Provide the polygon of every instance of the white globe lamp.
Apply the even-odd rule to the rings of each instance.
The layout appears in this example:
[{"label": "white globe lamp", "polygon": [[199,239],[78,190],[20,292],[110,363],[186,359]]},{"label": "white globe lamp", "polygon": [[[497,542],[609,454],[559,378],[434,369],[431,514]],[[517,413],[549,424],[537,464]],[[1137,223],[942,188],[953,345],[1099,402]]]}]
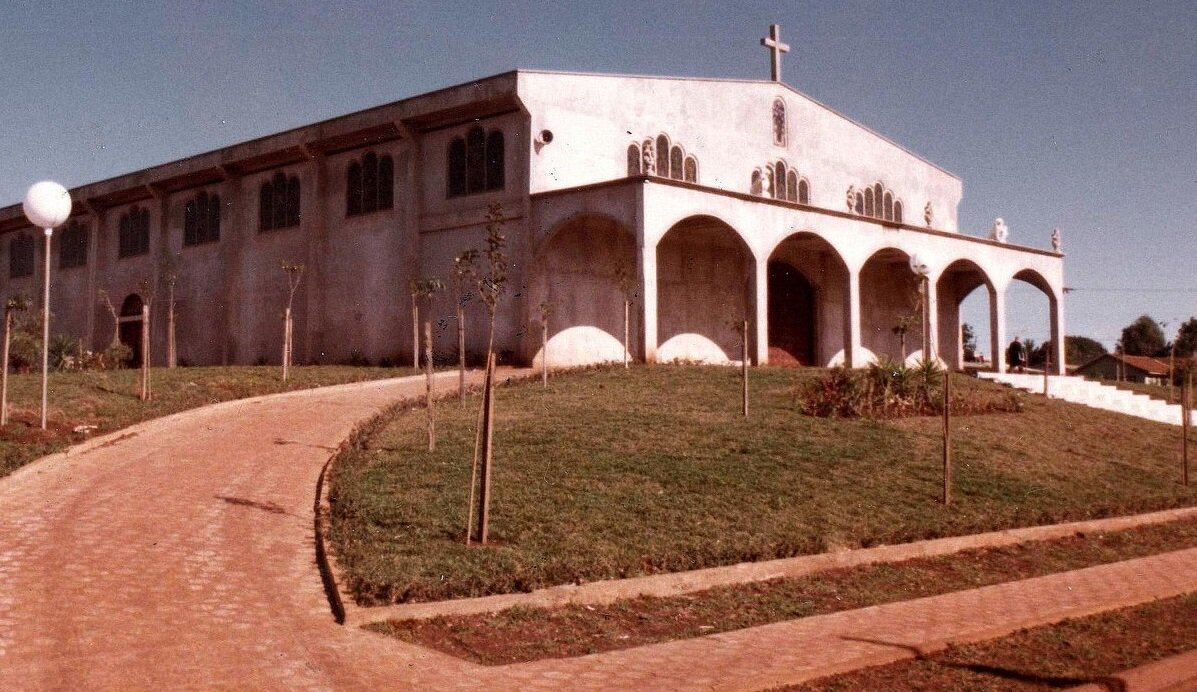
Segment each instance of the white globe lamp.
[{"label": "white globe lamp", "polygon": [[54,229],[64,223],[70,215],[72,204],[68,191],[61,185],[52,181],[41,181],[32,185],[27,192],[23,202],[23,212],[32,225],[44,229],[43,313],[42,378],[41,429],[47,429],[48,349],[49,341],[49,286],[51,243],[51,237]]}]

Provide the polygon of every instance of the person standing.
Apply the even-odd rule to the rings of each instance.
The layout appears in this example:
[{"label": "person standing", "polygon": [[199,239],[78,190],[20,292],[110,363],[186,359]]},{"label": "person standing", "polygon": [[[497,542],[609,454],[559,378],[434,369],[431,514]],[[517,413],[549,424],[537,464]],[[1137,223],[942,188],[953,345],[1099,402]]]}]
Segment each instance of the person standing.
[{"label": "person standing", "polygon": [[1007,351],[1007,361],[1008,367],[1012,370],[1020,373],[1024,372],[1025,356],[1025,352],[1020,337],[1016,336],[1013,341],[1009,344]]}]

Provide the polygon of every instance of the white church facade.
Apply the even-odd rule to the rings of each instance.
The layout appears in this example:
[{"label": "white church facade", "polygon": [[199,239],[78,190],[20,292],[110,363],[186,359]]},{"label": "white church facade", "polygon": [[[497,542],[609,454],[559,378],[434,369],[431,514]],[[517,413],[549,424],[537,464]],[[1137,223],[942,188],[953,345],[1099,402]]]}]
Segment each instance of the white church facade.
[{"label": "white church facade", "polygon": [[[924,339],[935,357],[961,367],[960,304],[975,288],[988,291],[994,367],[1004,368],[1006,291],[1013,281],[1027,281],[1048,296],[1054,368],[1063,364],[1063,258],[1057,242],[1045,250],[961,233],[956,224],[962,180],[777,80],[754,81],[581,74],[517,70],[72,189],[73,215],[54,235],[51,252],[53,329],[102,349],[114,334],[101,291],[134,320],[147,286],[156,294],[150,330],[156,366],[165,359],[164,271],[177,265],[177,342],[180,361],[193,364],[279,362],[287,284],[281,262],[301,262],[307,268],[294,305],[295,362],[410,361],[412,328],[407,287],[411,279],[449,278],[453,258],[468,248],[484,248],[487,207],[500,203],[511,278],[496,319],[496,347],[509,362],[532,363],[541,359],[541,305],[550,305],[548,359],[555,366],[623,359],[624,297],[632,299],[631,354],[635,360],[725,362],[741,358],[737,323],[749,320],[751,360],[861,366],[883,355],[896,359],[920,358]],[[0,210],[0,271],[4,295],[40,296],[41,238],[15,205]],[[442,293],[433,305],[438,356],[457,357],[452,296]],[[917,312],[912,257],[926,270],[926,324],[902,338],[897,327]],[[484,312],[475,299],[468,306],[468,350],[475,355],[484,349]]]}]

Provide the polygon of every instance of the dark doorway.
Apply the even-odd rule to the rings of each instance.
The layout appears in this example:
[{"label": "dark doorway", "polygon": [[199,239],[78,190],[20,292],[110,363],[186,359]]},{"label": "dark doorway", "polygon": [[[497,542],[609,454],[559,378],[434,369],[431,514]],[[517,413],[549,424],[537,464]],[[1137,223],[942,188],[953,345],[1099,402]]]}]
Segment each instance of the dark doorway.
[{"label": "dark doorway", "polygon": [[814,289],[802,273],[786,262],[772,261],[768,263],[768,314],[769,362],[775,365],[814,365],[816,356]]},{"label": "dark doorway", "polygon": [[136,294],[130,294],[124,301],[121,306],[119,322],[119,338],[121,342],[132,350],[132,355],[127,364],[131,367],[141,367],[142,322],[143,302],[140,296]]}]

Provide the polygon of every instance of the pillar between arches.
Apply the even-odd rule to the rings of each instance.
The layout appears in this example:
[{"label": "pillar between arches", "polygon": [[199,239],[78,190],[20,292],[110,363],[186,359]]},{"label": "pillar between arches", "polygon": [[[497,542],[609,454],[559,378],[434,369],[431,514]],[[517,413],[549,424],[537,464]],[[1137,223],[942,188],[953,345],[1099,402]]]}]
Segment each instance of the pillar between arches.
[{"label": "pillar between arches", "polygon": [[998,373],[1005,373],[1007,369],[1005,357],[1005,348],[1007,340],[1006,329],[1006,302],[1005,289],[997,290],[991,288],[990,315],[991,350],[994,371]]},{"label": "pillar between arches", "polygon": [[769,347],[768,336],[768,258],[763,260],[757,259],[755,263],[755,317],[756,365],[768,365],[768,351]]},{"label": "pillar between arches", "polygon": [[860,267],[848,270],[847,321],[846,330],[848,337],[846,346],[845,361],[848,367],[857,368],[865,366],[862,343],[861,308]]},{"label": "pillar between arches", "polygon": [[658,297],[657,284],[657,268],[656,247],[642,244],[638,254],[638,272],[643,313],[642,318],[642,351],[645,363],[655,363],[657,358],[657,340],[658,336],[657,319],[657,301]]},{"label": "pillar between arches", "polygon": [[934,361],[938,354],[939,334],[938,313],[938,294],[937,287],[938,277],[933,278],[929,276],[926,281],[926,293],[925,297],[926,305],[924,309],[924,335],[926,346],[926,352],[922,355],[925,360]]}]

